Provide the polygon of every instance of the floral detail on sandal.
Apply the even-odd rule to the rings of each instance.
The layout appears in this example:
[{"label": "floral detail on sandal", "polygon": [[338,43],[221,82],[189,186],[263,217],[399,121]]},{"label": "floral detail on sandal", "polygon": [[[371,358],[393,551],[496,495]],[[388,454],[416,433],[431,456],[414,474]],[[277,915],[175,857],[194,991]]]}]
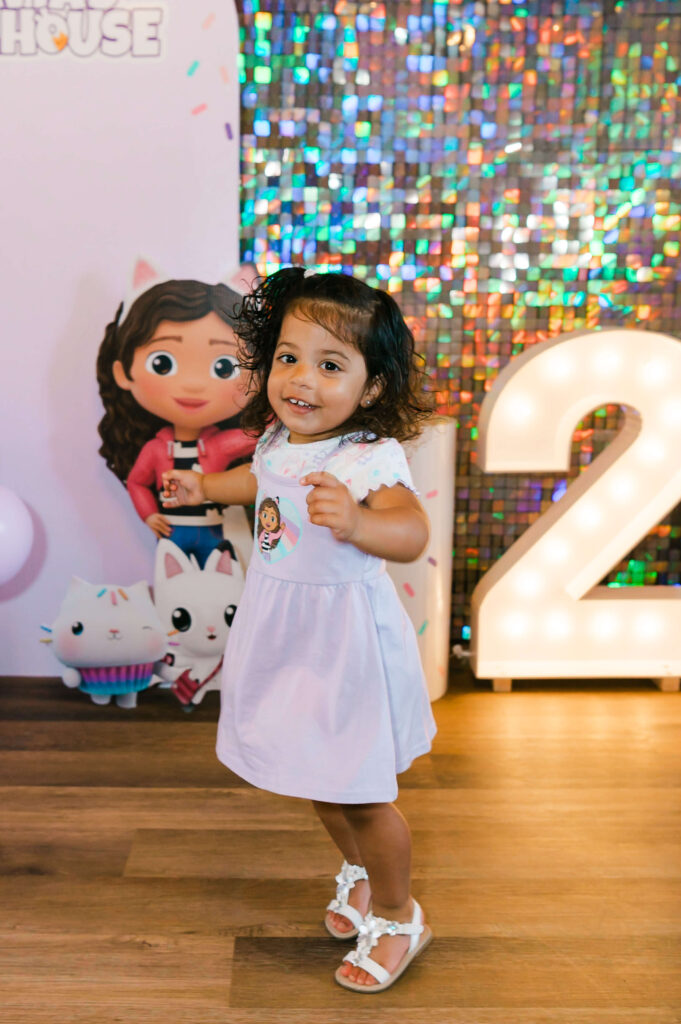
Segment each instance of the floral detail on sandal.
[{"label": "floral detail on sandal", "polygon": [[363,920],[361,913],[349,904],[348,900],[350,892],[358,880],[368,880],[366,869],[360,865],[351,865],[345,860],[342,865],[341,870],[335,879],[337,883],[336,894],[335,898],[331,900],[326,909],[345,917],[355,926],[347,931],[341,931],[337,929],[325,918],[325,925],[330,934],[336,939],[345,940],[354,938],[358,933]]},{"label": "floral detail on sandal", "polygon": [[359,928],[357,944],[355,950],[350,951],[343,959],[364,970],[362,962],[369,957],[371,950],[377,945],[380,938],[384,935],[411,934],[420,935],[424,929],[424,925],[405,924],[375,916],[372,912],[368,912]]},{"label": "floral detail on sandal", "polygon": [[[414,958],[425,948],[432,938],[431,928],[423,923],[423,914],[418,903],[413,899],[413,913],[411,922],[389,921],[370,912],[366,915],[359,928],[356,948],[345,955],[344,961],[367,972],[377,981],[377,985],[363,985],[350,980],[342,974],[340,967],[335,976],[338,983],[345,988],[368,994],[382,991],[390,987],[401,975]],[[410,935],[409,947],[402,960],[392,974],[368,955],[383,935]]]}]

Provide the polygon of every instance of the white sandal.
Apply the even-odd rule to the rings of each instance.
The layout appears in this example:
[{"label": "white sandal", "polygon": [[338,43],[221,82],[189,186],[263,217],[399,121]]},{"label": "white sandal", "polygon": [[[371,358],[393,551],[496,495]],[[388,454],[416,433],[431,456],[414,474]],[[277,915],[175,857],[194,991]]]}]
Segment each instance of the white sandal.
[{"label": "white sandal", "polygon": [[326,909],[341,915],[350,921],[354,927],[346,932],[338,929],[325,917],[325,926],[328,932],[335,938],[339,940],[347,940],[356,937],[364,919],[362,914],[348,903],[348,897],[357,880],[368,880],[368,876],[364,867],[359,865],[352,865],[344,860],[340,872],[336,877],[337,886],[335,898],[331,900]]},{"label": "white sandal", "polygon": [[[344,960],[365,971],[375,978],[378,984],[374,985],[360,984],[351,980],[341,973],[341,967],[336,971],[335,979],[341,986],[354,991],[365,993],[376,993],[386,990],[398,979],[412,961],[428,944],[432,938],[432,932],[429,926],[422,923],[424,919],[422,911],[418,903],[413,899],[413,914],[411,922],[405,923],[390,921],[376,916],[369,912],[359,928],[359,936],[356,949],[345,955]],[[392,973],[372,959],[369,954],[382,935],[399,935],[411,935],[408,949],[400,963]]]}]

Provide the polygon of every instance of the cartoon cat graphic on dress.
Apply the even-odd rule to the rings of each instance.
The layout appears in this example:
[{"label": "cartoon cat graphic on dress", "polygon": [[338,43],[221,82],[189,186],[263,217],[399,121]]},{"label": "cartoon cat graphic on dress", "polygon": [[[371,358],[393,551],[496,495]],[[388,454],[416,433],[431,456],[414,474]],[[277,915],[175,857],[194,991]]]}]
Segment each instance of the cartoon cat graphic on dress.
[{"label": "cartoon cat graphic on dress", "polygon": [[51,627],[41,627],[49,633],[55,655],[64,666],[61,677],[67,687],[80,689],[89,695],[95,704],[107,705],[113,696],[120,707],[131,708],[136,706],[138,692],[151,686],[155,663],[165,654],[167,637],[151,599],[148,583],[143,581],[124,587],[90,583],[73,576],[56,619]]},{"label": "cartoon cat graphic on dress", "polygon": [[166,664],[157,670],[163,679],[172,682],[172,691],[187,710],[201,702],[207,691],[220,689],[220,670],[228,632],[235,614],[244,584],[244,574],[230,542],[225,540],[209,555],[203,570],[173,542],[163,539],[157,545],[154,590],[156,608],[169,638],[168,647],[172,653],[166,657]]}]

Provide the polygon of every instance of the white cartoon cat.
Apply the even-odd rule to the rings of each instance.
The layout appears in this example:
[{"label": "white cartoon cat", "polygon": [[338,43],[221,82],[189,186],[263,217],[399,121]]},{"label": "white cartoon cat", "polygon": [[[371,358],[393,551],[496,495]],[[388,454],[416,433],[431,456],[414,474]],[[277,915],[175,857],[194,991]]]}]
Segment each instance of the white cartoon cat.
[{"label": "white cartoon cat", "polygon": [[154,596],[156,608],[168,635],[168,647],[171,653],[164,668],[156,669],[163,678],[172,682],[172,692],[186,708],[200,703],[208,690],[219,689],[222,660],[228,633],[243,589],[244,574],[230,542],[225,540],[209,556],[203,570],[171,541],[161,538],[156,549]]},{"label": "white cartoon cat", "polygon": [[166,635],[152,601],[148,584],[144,580],[127,587],[92,584],[73,576],[56,619],[51,627],[41,627],[50,637],[55,655],[65,667],[62,673],[63,682],[70,688],[80,687],[96,704],[108,704],[113,696],[119,706],[129,708],[136,707],[137,693],[151,685],[155,662],[162,657],[166,649]]}]

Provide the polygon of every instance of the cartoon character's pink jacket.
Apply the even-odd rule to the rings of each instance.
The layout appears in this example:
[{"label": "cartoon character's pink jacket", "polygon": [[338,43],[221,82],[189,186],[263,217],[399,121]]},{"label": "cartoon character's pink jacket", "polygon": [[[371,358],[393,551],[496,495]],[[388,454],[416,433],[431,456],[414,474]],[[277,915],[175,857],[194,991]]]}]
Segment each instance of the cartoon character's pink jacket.
[{"label": "cartoon character's pink jacket", "polygon": [[[157,496],[162,484],[162,473],[173,468],[174,432],[172,426],[165,426],[149,441],[144,445],[127,478],[126,485],[132,501],[143,522],[152,514],[159,511]],[[252,454],[256,444],[256,439],[248,436],[239,428],[222,430],[213,425],[202,430],[197,445],[199,454],[198,461],[204,473],[222,472],[237,460]]]}]

